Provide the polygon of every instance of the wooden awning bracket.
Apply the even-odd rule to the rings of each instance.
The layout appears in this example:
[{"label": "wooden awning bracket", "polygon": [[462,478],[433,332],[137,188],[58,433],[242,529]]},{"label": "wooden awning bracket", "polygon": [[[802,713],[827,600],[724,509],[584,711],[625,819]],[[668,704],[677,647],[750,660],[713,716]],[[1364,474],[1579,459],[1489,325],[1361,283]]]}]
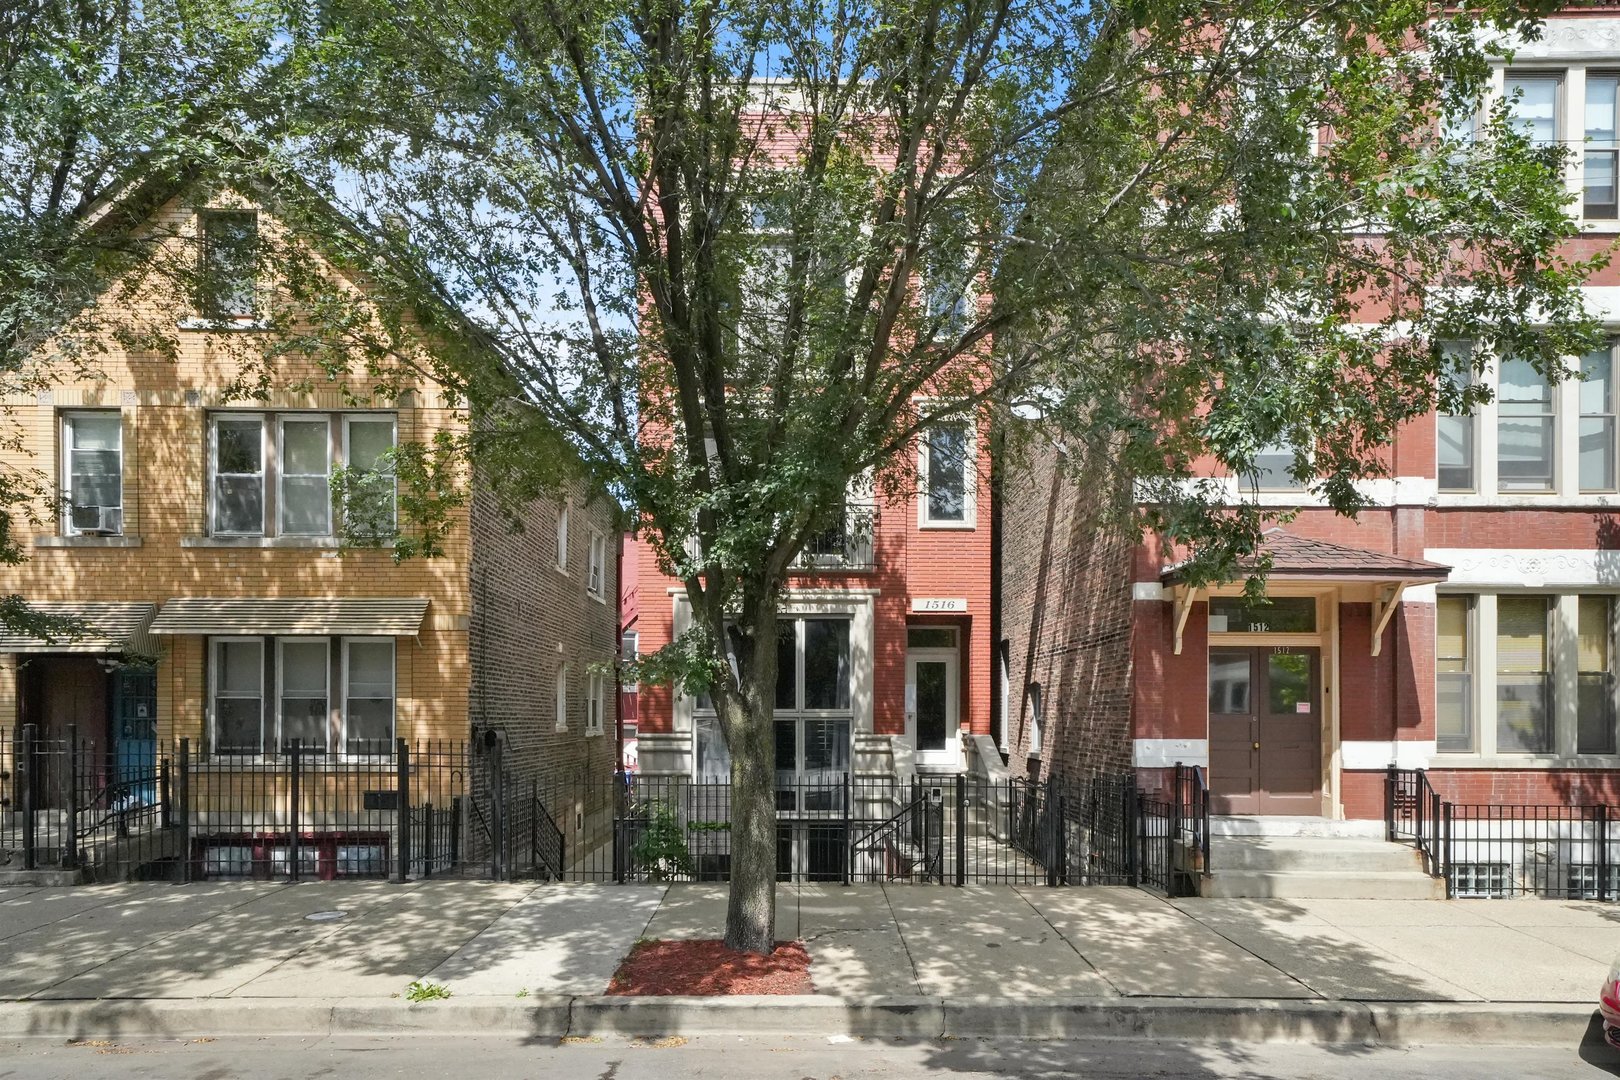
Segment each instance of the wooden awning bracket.
[{"label": "wooden awning bracket", "polygon": [[1375,597],[1372,607],[1373,624],[1370,655],[1376,657],[1380,655],[1383,633],[1400,601],[1407,583],[1400,581],[1379,589],[1379,595]]},{"label": "wooden awning bracket", "polygon": [[1181,655],[1184,629],[1193,604],[1197,601],[1199,588],[1183,588],[1178,590],[1175,599],[1173,643],[1173,655]]}]

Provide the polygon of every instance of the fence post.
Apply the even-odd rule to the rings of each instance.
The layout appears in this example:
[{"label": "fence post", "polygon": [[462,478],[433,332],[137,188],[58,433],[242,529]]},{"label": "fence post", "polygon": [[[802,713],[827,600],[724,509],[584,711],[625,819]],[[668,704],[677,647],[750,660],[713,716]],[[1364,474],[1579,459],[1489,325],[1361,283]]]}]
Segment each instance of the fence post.
[{"label": "fence post", "polygon": [[452,870],[459,869],[462,814],[462,796],[452,796],[450,810],[449,859],[449,865]]},{"label": "fence post", "polygon": [[1443,826],[1441,871],[1444,877],[1446,899],[1452,899],[1454,892],[1453,876],[1449,873],[1451,860],[1450,854],[1453,832],[1453,806],[1448,802],[1442,804],[1443,818]]},{"label": "fence post", "polygon": [[956,865],[955,884],[959,887],[965,885],[966,875],[966,781],[965,775],[958,773],[955,778],[956,848]]},{"label": "fence post", "polygon": [[23,870],[35,869],[35,785],[36,781],[35,740],[36,730],[34,724],[25,724],[23,728],[17,772],[22,787],[21,808],[23,814],[22,825]]},{"label": "fence post", "polygon": [[1608,821],[1607,806],[1603,804],[1595,806],[1597,854],[1596,862],[1597,870],[1597,897],[1601,902],[1611,899],[1608,883],[1608,858],[1607,845]]},{"label": "fence post", "polygon": [[530,819],[530,845],[529,856],[533,873],[538,879],[540,862],[538,846],[538,821],[539,817],[537,780],[531,779],[527,812]]},{"label": "fence post", "polygon": [[1062,856],[1062,825],[1061,802],[1054,780],[1049,776],[1046,781],[1046,794],[1044,801],[1048,819],[1047,866],[1047,886],[1052,887],[1058,885],[1058,866]]},{"label": "fence post", "polygon": [[396,780],[396,808],[398,840],[397,863],[395,870],[395,883],[405,883],[409,874],[410,850],[410,756],[409,745],[404,738],[397,738],[395,750]]},{"label": "fence post", "polygon": [[434,855],[434,805],[430,802],[424,806],[424,818],[425,822],[423,850],[423,863],[422,878],[426,880],[431,878]]},{"label": "fence post", "polygon": [[1183,794],[1185,782],[1185,769],[1181,762],[1175,763],[1174,784],[1171,801],[1170,816],[1167,826],[1166,841],[1166,868],[1168,892],[1173,892],[1177,878],[1176,863],[1182,826]]},{"label": "fence post", "polygon": [[1395,762],[1390,762],[1386,768],[1384,802],[1386,833],[1386,842],[1393,842],[1395,838],[1395,792],[1397,781],[1397,770]]},{"label": "fence post", "polygon": [[1437,875],[1442,873],[1442,860],[1440,847],[1441,835],[1441,812],[1442,802],[1438,792],[1431,792],[1429,813],[1430,823],[1431,872]]},{"label": "fence post", "polygon": [[179,852],[182,869],[182,881],[189,884],[192,880],[193,866],[191,855],[190,828],[191,817],[190,796],[190,737],[182,737],[179,746],[178,799],[179,805]]},{"label": "fence post", "polygon": [[1125,788],[1123,814],[1123,836],[1127,850],[1127,861],[1128,883],[1132,886],[1139,886],[1141,882],[1141,860],[1142,856],[1139,820],[1141,815],[1142,794],[1132,780]]},{"label": "fence post", "polygon": [[[67,759],[68,763],[67,770],[68,777],[66,814],[67,826],[61,868],[71,870],[77,869],[79,860],[77,826],[79,811],[79,784],[80,778],[78,764],[79,742],[77,724],[68,726]],[[119,821],[119,836],[127,835],[127,825],[121,815]]]},{"label": "fence post", "polygon": [[172,826],[172,819],[170,769],[170,759],[166,756],[160,759],[158,779],[159,785],[159,823],[160,829],[166,830]]},{"label": "fence post", "polygon": [[291,881],[299,881],[300,833],[299,813],[301,798],[301,738],[293,738],[289,745],[288,842],[288,874]]},{"label": "fence post", "polygon": [[852,818],[851,807],[852,788],[850,772],[845,771],[843,775],[843,842],[844,852],[842,882],[844,886],[850,885],[852,877],[853,849]]},{"label": "fence post", "polygon": [[625,773],[621,770],[616,770],[614,774],[613,795],[613,824],[611,832],[613,871],[613,881],[622,885],[626,878],[624,840],[623,835],[626,825],[624,818]]}]

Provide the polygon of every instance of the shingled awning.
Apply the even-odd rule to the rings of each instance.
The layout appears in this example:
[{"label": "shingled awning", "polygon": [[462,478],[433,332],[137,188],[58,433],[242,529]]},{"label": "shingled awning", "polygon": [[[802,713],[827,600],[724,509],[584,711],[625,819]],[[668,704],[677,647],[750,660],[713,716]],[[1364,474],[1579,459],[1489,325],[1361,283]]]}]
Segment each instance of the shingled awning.
[{"label": "shingled awning", "polygon": [[[1449,576],[1450,567],[1433,562],[1297,536],[1275,527],[1262,536],[1261,555],[1270,557],[1270,567],[1266,575],[1268,581],[1347,583],[1370,583],[1378,588],[1373,605],[1372,655],[1379,655],[1383,632],[1408,585],[1442,582]],[[1198,589],[1181,589],[1175,613],[1173,650],[1179,655],[1184,625]],[[1166,586],[1182,585],[1181,564],[1165,567],[1160,580]],[[1259,566],[1260,558],[1239,563],[1245,569]]]},{"label": "shingled awning", "polygon": [[151,633],[163,635],[370,636],[412,637],[419,632],[429,601],[421,598],[235,598],[231,599],[177,598],[167,601],[151,627]]},{"label": "shingled awning", "polygon": [[43,615],[80,619],[86,626],[85,632],[73,638],[51,641],[15,632],[0,633],[0,653],[129,653],[149,656],[156,655],[156,647],[148,635],[157,607],[155,603],[128,602],[29,602],[28,608]]}]

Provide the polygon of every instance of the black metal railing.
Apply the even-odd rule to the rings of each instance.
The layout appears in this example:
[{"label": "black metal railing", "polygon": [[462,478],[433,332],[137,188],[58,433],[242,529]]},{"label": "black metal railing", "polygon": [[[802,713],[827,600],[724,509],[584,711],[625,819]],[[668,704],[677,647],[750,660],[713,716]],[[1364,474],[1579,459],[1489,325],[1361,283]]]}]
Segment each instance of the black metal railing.
[{"label": "black metal railing", "polygon": [[1385,794],[1386,838],[1393,842],[1411,843],[1423,856],[1426,873],[1443,880],[1448,898],[1490,898],[1532,895],[1559,899],[1620,900],[1620,859],[1616,859],[1618,810],[1606,805],[1519,805],[1454,803],[1437,793],[1425,771],[1391,767],[1386,771]]},{"label": "black metal railing", "polygon": [[866,571],[875,568],[875,538],[878,519],[876,506],[847,506],[841,522],[810,538],[795,562],[795,569],[803,571]]}]

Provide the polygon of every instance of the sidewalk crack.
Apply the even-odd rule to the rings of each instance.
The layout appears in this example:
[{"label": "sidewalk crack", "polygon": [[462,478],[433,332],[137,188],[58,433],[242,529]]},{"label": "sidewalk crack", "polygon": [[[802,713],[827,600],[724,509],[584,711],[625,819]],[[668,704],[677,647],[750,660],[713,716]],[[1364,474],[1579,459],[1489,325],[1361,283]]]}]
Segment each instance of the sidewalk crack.
[{"label": "sidewalk crack", "polygon": [[908,963],[913,973],[913,979],[919,995],[924,993],[920,979],[920,974],[914,957],[907,942],[897,914],[894,909],[892,901],[888,893],[886,884],[879,883],[886,905],[889,909],[896,933],[906,954]]},{"label": "sidewalk crack", "polygon": [[1012,890],[1060,940],[1070,947],[1071,951],[1081,960],[1117,994],[1122,997],[1130,997],[1084,954],[1076,944],[1072,941],[1036,907],[1022,891],[1021,887],[1014,885]]}]

